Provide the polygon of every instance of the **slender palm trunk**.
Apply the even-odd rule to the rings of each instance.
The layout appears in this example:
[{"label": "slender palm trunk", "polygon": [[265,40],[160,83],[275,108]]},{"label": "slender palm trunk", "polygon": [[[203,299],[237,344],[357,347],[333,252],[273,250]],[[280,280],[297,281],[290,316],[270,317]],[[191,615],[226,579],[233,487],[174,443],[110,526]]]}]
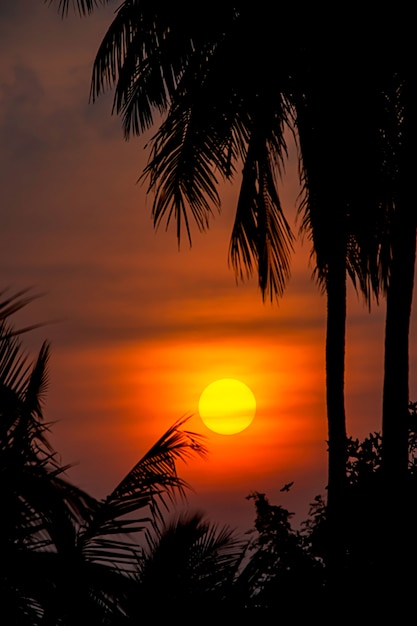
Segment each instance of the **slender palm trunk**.
[{"label": "slender palm trunk", "polygon": [[326,383],[328,434],[328,480],[327,513],[329,528],[329,548],[328,557],[329,579],[333,589],[343,591],[343,572],[345,556],[345,524],[346,488],[347,480],[346,476],[347,444],[344,393],[345,359],[346,305],[346,270],[344,250],[342,246],[330,267],[326,279],[327,305],[326,358]]},{"label": "slender palm trunk", "polygon": [[413,205],[415,193],[415,148],[417,137],[417,124],[415,114],[417,103],[417,91],[415,87],[414,70],[408,69],[396,82],[395,101],[395,119],[398,125],[395,149],[396,176],[394,180],[393,192],[395,203],[395,209],[391,222],[391,260],[387,299],[387,305],[385,331],[385,353],[382,421],[383,451],[383,464],[385,476],[391,480],[393,485],[404,481],[407,474],[408,456],[409,353],[409,340],[416,254],[417,211]]},{"label": "slender palm trunk", "polygon": [[393,246],[393,258],[390,283],[387,293],[385,336],[385,349],[382,428],[383,440],[383,461],[385,473],[395,487],[406,479],[408,460],[408,415],[409,393],[409,337],[416,251],[416,235],[415,228],[410,224],[408,228],[402,228],[402,235],[397,240],[397,245]]},{"label": "slender palm trunk", "polygon": [[409,393],[409,338],[416,254],[416,242],[417,212],[413,206],[415,191],[415,143],[417,139],[417,124],[414,113],[417,105],[417,96],[414,87],[414,71],[410,76],[406,75],[399,82],[396,95],[398,100],[396,113],[398,120],[398,146],[396,146],[396,178],[394,188],[395,209],[391,222],[391,250],[392,256],[387,294],[383,404],[382,428],[383,442],[383,464],[386,476],[394,486],[404,482],[407,476],[408,456],[408,415]]},{"label": "slender palm trunk", "polygon": [[407,488],[408,472],[409,368],[409,338],[416,253],[416,231],[413,214],[404,210],[397,220],[392,249],[393,257],[389,287],[387,292],[386,313],[382,429],[383,498],[388,504],[383,525],[385,570],[384,581],[395,581],[395,585],[388,582],[385,595],[395,600],[399,593],[407,595],[406,587],[409,580],[409,574],[404,565],[407,556],[414,531],[410,526],[410,495]]},{"label": "slender palm trunk", "polygon": [[409,362],[409,349],[410,327],[416,258],[417,213],[413,205],[415,186],[415,144],[417,137],[417,123],[415,115],[417,100],[413,71],[402,58],[399,66],[403,71],[396,90],[398,133],[396,149],[396,174],[394,189],[395,208],[391,225],[391,261],[386,306],[385,349],[382,426],[382,460],[384,495],[386,502],[394,500],[395,504],[388,507],[383,526],[387,567],[387,576],[397,572],[396,580],[401,589],[406,591],[409,578],[405,572],[404,563],[409,556],[415,530],[411,525],[410,515],[412,494],[408,493],[408,478]]}]

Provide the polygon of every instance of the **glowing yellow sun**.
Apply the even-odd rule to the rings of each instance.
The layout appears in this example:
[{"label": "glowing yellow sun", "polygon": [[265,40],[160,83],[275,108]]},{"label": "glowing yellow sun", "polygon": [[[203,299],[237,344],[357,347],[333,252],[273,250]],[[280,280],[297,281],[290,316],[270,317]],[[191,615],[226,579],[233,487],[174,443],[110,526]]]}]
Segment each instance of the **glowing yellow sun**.
[{"label": "glowing yellow sun", "polygon": [[199,413],[202,420],[207,427],[213,431],[222,434],[235,434],[245,429],[250,425],[254,418],[256,410],[256,400],[254,395],[249,387],[241,381],[234,379],[228,378],[215,381],[207,386],[201,394],[199,402]]}]

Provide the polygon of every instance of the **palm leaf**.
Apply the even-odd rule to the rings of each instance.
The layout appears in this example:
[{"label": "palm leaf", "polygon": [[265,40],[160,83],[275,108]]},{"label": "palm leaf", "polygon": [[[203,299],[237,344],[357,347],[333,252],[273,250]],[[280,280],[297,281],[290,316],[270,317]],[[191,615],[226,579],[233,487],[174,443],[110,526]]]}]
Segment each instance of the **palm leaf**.
[{"label": "palm leaf", "polygon": [[[163,519],[162,508],[169,511],[169,504],[174,502],[177,496],[186,498],[186,490],[191,487],[177,475],[176,465],[179,460],[184,461],[196,454],[202,456],[206,455],[206,449],[202,442],[202,436],[192,432],[180,429],[189,418],[185,417],[175,422],[133,468],[105,500],[101,502],[90,522],[82,528],[79,538],[79,544],[84,554],[94,561],[106,561],[119,564],[136,558],[137,550],[131,538],[132,533],[147,532]],[[136,515],[138,510],[145,510],[146,514],[140,517]]]},{"label": "palm leaf", "polygon": [[196,454],[204,457],[208,450],[202,442],[204,437],[196,433],[180,429],[189,418],[189,415],[176,421],[162,436],[142,458],[106,499],[106,503],[116,503],[127,495],[138,493],[143,487],[148,485],[152,488],[158,484],[164,488],[171,497],[177,491],[184,497],[186,488],[190,488],[177,474],[176,464],[178,460],[185,461]]},{"label": "palm leaf", "polygon": [[[264,126],[267,113],[265,109],[259,122],[254,119],[251,138],[245,161],[241,186],[229,251],[230,261],[238,277],[242,279],[251,276],[256,268],[258,275],[258,281],[263,297],[268,293],[271,300],[277,296],[281,296],[290,273],[290,256],[292,249],[293,236],[282,209],[276,185],[276,181],[280,173],[280,166],[286,153],[285,143],[279,121],[275,133],[271,134],[271,127]],[[278,120],[282,120],[282,116],[274,114]]]},{"label": "palm leaf", "polygon": [[57,5],[59,11],[63,17],[69,14],[70,7],[77,12],[82,16],[90,14],[94,11],[96,7],[101,6],[108,4],[111,0],[44,0],[44,2],[50,5]]},{"label": "palm leaf", "polygon": [[[168,608],[171,601],[182,601],[188,606],[204,611],[209,610],[213,611],[214,603],[220,608],[221,602],[228,597],[246,548],[246,542],[239,538],[233,530],[226,526],[220,527],[205,520],[199,512],[192,514],[184,514],[164,525],[158,534],[150,538],[148,545],[139,561],[138,580],[139,584],[137,603],[139,607],[153,605],[157,598],[164,597]],[[164,612],[165,605],[158,610]]]},{"label": "palm leaf", "polygon": [[189,207],[198,229],[203,231],[208,227],[209,217],[212,213],[212,205],[219,207],[220,201],[217,189],[217,181],[213,169],[213,142],[202,134],[197,135],[198,127],[193,125],[194,120],[189,111],[182,111],[180,117],[175,114],[170,114],[167,121],[162,125],[153,140],[152,158],[141,178],[149,176],[148,192],[153,191],[155,196],[152,212],[155,226],[159,226],[165,217],[167,228],[173,218],[176,223],[177,238],[180,243],[184,222],[186,234],[190,243],[192,238],[187,208]]},{"label": "palm leaf", "polygon": [[195,74],[195,61],[207,58],[213,45],[217,43],[235,15],[234,5],[222,5],[222,11],[214,12],[213,7],[195,6],[180,1],[174,5],[156,1],[139,3],[126,0],[118,9],[115,17],[102,41],[95,59],[91,84],[91,97],[93,101],[107,88],[115,86],[114,110],[123,115],[126,138],[131,132],[140,133],[153,123],[154,111],[164,112],[174,96],[184,73]]},{"label": "palm leaf", "polygon": [[46,369],[49,356],[49,346],[45,341],[34,364],[22,350],[19,334],[14,332],[12,327],[5,320],[0,326],[1,337],[0,344],[0,409],[1,421],[0,428],[1,436],[0,447],[12,445],[12,440],[18,438],[20,443],[14,441],[14,445],[31,447],[40,443],[50,448],[45,436],[46,425],[42,423],[42,398],[47,386],[47,373]]},{"label": "palm leaf", "polygon": [[153,121],[152,109],[164,111],[174,90],[187,58],[192,50],[190,36],[186,32],[186,26],[190,20],[180,20],[181,9],[180,5],[171,8],[166,5],[161,9],[158,2],[150,3],[139,3],[127,1],[122,3],[116,12],[116,16],[105,34],[94,61],[90,95],[93,102],[106,89],[115,86],[114,109],[119,112],[129,106],[129,101],[136,100],[135,107],[139,113],[140,124],[135,124],[136,133],[148,127]]},{"label": "palm leaf", "polygon": [[31,412],[35,413],[38,417],[42,417],[42,405],[47,391],[48,383],[48,376],[47,367],[50,356],[49,344],[44,342],[38,354],[37,359],[32,368],[31,374],[25,389],[25,396],[24,400],[25,406],[29,407]]}]

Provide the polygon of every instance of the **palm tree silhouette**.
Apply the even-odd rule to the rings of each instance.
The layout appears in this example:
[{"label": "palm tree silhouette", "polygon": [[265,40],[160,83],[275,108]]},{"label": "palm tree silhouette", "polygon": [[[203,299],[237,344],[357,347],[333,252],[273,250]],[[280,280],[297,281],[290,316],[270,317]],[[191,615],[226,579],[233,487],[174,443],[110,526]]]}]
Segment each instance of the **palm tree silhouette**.
[{"label": "palm tree silhouette", "polygon": [[[304,7],[301,16],[290,6],[280,7],[281,24],[297,24],[296,38],[290,28],[282,28],[277,38],[276,21],[267,5],[251,12],[241,3],[223,3],[188,15],[189,7],[136,6],[126,1],[121,5],[99,49],[94,64],[91,91],[92,101],[108,87],[115,87],[114,111],[122,116],[125,135],[139,134],[164,116],[151,144],[151,159],[144,173],[155,196],[153,211],[155,226],[176,221],[178,239],[191,236],[189,210],[199,229],[208,228],[212,207],[220,207],[216,175],[232,181],[240,164],[244,167],[230,249],[230,261],[240,278],[257,271],[262,296],[281,296],[289,275],[292,234],[281,208],[277,185],[286,155],[285,130],[295,131],[300,148],[301,175],[305,196],[301,208],[305,210],[303,224],[312,238],[317,277],[327,295],[326,376],[329,457],[328,488],[329,515],[334,519],[334,553],[345,549],[337,542],[343,535],[347,448],[344,396],[344,359],[346,316],[346,272],[357,282],[369,304],[372,291],[377,297],[382,284],[387,294],[383,420],[384,459],[388,481],[394,484],[406,474],[407,460],[408,355],[409,325],[414,276],[416,228],[415,213],[407,209],[411,195],[410,152],[415,132],[411,113],[415,99],[407,57],[412,58],[411,50],[394,34],[395,47],[383,47],[381,34],[403,33],[406,17],[394,28],[391,16],[381,15],[376,22],[357,20],[356,12],[344,16],[344,28],[329,29],[327,17],[315,7]],[[91,12],[99,2],[77,0],[80,13]],[[64,13],[68,8],[68,0],[59,2]]]},{"label": "palm tree silhouette", "polygon": [[159,620],[172,615],[173,607],[180,606],[187,607],[185,623],[195,623],[196,614],[207,623],[208,617],[222,615],[228,609],[235,582],[248,542],[237,535],[235,531],[227,526],[220,527],[204,518],[202,512],[183,514],[164,523],[155,535],[149,538],[148,544],[144,549],[137,573],[137,589],[132,599],[133,605],[129,613],[132,617],[151,611]]},{"label": "palm tree silhouette", "polygon": [[413,45],[404,34],[407,30],[406,16],[398,25],[395,20],[391,26],[395,35],[393,48],[381,58],[387,69],[384,93],[388,118],[386,159],[387,165],[387,183],[391,196],[389,216],[389,237],[384,249],[384,258],[387,268],[385,272],[386,308],[383,397],[382,420],[382,466],[386,496],[396,491],[399,510],[404,512],[405,526],[391,508],[382,522],[385,538],[387,572],[398,571],[404,575],[397,577],[397,587],[405,597],[409,588],[401,566],[402,560],[408,552],[407,543],[414,531],[411,516],[413,495],[409,488],[408,464],[409,392],[409,360],[410,328],[416,255],[417,213],[410,203],[413,196],[413,151],[417,134],[414,112],[417,103],[414,72],[410,66],[410,55],[414,54]]},{"label": "palm tree silhouette", "polygon": [[[326,74],[321,70],[325,50],[308,41],[307,35],[318,18],[306,12],[300,37],[301,44],[295,45],[289,32],[276,39],[274,20],[265,19],[268,11],[253,13],[236,4],[225,5],[215,16],[202,15],[183,20],[180,13],[146,7],[140,19],[130,3],[124,3],[103,40],[94,63],[91,94],[94,101],[108,85],[115,85],[115,111],[123,116],[125,135],[138,134],[153,124],[155,112],[167,113],[152,141],[151,159],[144,173],[149,180],[149,190],[155,193],[153,211],[155,226],[175,220],[179,241],[184,231],[191,243],[188,209],[200,229],[208,228],[212,204],[220,208],[216,172],[229,181],[235,177],[237,164],[243,163],[241,184],[230,248],[230,260],[238,276],[243,278],[256,270],[263,298],[281,296],[290,273],[290,257],[293,237],[281,207],[277,185],[286,156],[285,131],[296,132],[301,152],[301,173],[306,196],[304,226],[312,235],[318,277],[327,293],[328,305],[326,359],[329,455],[329,506],[335,520],[335,540],[343,535],[338,527],[344,520],[342,507],[346,478],[346,433],[344,399],[344,365],[346,306],[346,271],[359,278],[361,288],[369,295],[369,281],[358,260],[359,252],[352,221],[348,223],[348,206],[355,193],[350,189],[341,193],[352,174],[352,165],[343,155],[350,132],[358,118],[356,114],[343,138],[334,136],[335,123],[328,106],[329,88]],[[343,101],[343,109],[334,110],[334,117],[347,111],[350,103]],[[291,8],[286,8],[281,18],[291,23]],[[338,155],[333,164],[327,163],[336,146]],[[321,75],[310,59],[313,50]],[[276,71],[272,81],[269,68],[272,64]],[[249,35],[253,45],[246,46]],[[291,55],[285,52],[291,44]]]},{"label": "palm tree silhouette", "polygon": [[64,476],[68,466],[61,466],[48,440],[48,425],[44,420],[42,406],[47,385],[48,343],[43,344],[34,362],[29,361],[22,348],[20,334],[9,322],[9,316],[30,301],[26,296],[16,295],[0,301],[0,485],[3,510],[0,519],[0,590],[4,614],[13,624],[78,624],[86,620],[92,624],[105,624],[110,617],[115,624],[125,616],[127,599],[141,554],[139,539],[151,536],[179,496],[184,498],[189,485],[177,475],[177,462],[206,452],[202,437],[183,428],[187,418],[183,418],[172,425],[104,500],[98,500],[74,485]]}]

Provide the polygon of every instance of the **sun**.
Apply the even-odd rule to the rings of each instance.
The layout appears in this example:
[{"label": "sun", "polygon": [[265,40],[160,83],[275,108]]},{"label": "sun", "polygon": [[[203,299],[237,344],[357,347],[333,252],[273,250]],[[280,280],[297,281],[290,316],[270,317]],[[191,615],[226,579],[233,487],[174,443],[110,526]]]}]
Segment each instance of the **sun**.
[{"label": "sun", "polygon": [[240,432],[247,428],[252,422],[255,416],[256,410],[256,400],[254,395],[250,388],[245,384],[237,379],[227,378],[214,381],[205,388],[200,397],[199,402],[199,413],[202,420],[207,427],[216,433],[229,435]]}]

